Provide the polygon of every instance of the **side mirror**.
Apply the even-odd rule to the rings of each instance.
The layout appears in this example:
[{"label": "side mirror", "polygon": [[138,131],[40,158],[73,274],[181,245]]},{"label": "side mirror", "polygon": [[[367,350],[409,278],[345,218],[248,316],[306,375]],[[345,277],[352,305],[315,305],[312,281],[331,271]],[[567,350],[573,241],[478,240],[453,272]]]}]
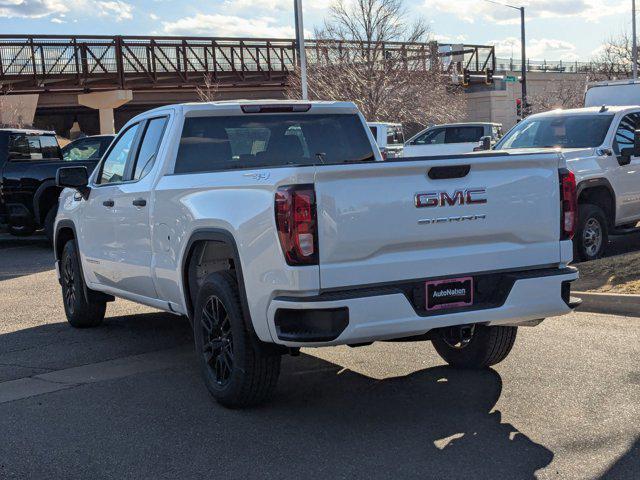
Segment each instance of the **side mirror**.
[{"label": "side mirror", "polygon": [[630,164],[632,157],[640,157],[640,130],[635,130],[634,137],[634,146],[622,149],[618,157],[618,161],[621,166]]},{"label": "side mirror", "polygon": [[88,192],[88,172],[86,167],[82,166],[74,166],[72,167],[62,167],[58,169],[56,176],[56,185],[62,188],[71,188],[77,190],[84,195]]},{"label": "side mirror", "polygon": [[490,136],[482,136],[480,140],[477,147],[476,147],[472,150],[476,152],[479,151],[486,151],[491,150],[492,144],[492,137]]}]

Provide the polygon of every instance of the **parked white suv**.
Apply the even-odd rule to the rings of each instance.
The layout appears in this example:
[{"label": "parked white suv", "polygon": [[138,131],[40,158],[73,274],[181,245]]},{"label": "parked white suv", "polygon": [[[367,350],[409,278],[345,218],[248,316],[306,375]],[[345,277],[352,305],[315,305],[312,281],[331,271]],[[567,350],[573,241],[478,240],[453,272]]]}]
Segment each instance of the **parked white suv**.
[{"label": "parked white suv", "polygon": [[431,340],[439,354],[451,365],[470,368],[488,367],[505,359],[515,340],[517,326],[571,312],[570,287],[578,272],[569,266],[574,215],[573,178],[557,154],[484,154],[429,161],[383,161],[362,116],[351,102],[251,102],[175,105],[146,112],[127,123],[90,177],[85,168],[69,167],[58,170],[58,183],[64,187],[55,228],[55,256],[68,321],[75,327],[96,326],[104,320],[106,302],[121,297],[190,318],[203,377],[212,395],[225,406],[245,406],[265,401],[276,387],[282,353],[295,353],[302,346],[363,345],[380,340]]},{"label": "parked white suv", "polygon": [[623,106],[609,107],[605,106],[570,110],[559,110],[533,115],[517,125],[495,146],[496,150],[525,152],[542,148],[552,148],[562,153],[566,160],[567,166],[576,176],[579,207],[577,232],[574,240],[577,259],[590,260],[601,257],[606,251],[609,234],[617,234],[637,231],[635,227],[640,218],[640,143],[635,132],[640,128],[640,106],[631,107]]},{"label": "parked white suv", "polygon": [[489,135],[495,143],[502,135],[502,125],[494,123],[471,122],[473,123],[458,123],[432,126],[420,132],[407,141],[404,146],[404,157],[451,155],[473,152],[482,138]]}]

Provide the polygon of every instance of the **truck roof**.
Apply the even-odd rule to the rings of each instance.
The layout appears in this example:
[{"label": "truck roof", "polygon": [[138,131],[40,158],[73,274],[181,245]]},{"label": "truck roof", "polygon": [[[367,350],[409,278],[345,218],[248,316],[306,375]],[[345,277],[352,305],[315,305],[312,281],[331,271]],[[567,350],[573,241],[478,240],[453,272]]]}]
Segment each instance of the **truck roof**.
[{"label": "truck roof", "polygon": [[528,117],[529,118],[536,118],[566,115],[589,115],[600,114],[607,115],[637,111],[640,107],[640,106],[609,106],[605,105],[605,110],[602,109],[602,106],[596,107],[590,107],[571,109],[558,109],[535,114]]},{"label": "truck roof", "polygon": [[488,122],[454,122],[456,123],[436,124],[429,128],[444,127],[448,127],[471,126],[502,126],[502,123]]},{"label": "truck roof", "polygon": [[[330,111],[334,113],[358,113],[359,111],[354,102],[332,101],[312,101],[279,99],[264,99],[260,100],[227,100],[208,102],[192,102],[162,106],[145,112],[138,115],[129,121],[129,123],[140,118],[145,118],[151,114],[173,108],[180,108],[185,116],[191,112],[214,112],[218,114],[226,113],[231,114],[237,114],[239,109],[244,106],[253,105],[267,105],[271,106],[278,105],[310,105],[315,111]],[[294,112],[297,113],[305,113],[303,112]]]},{"label": "truck roof", "polygon": [[8,128],[0,128],[0,132],[19,133],[30,135],[56,135],[55,131],[50,131],[35,129]]}]

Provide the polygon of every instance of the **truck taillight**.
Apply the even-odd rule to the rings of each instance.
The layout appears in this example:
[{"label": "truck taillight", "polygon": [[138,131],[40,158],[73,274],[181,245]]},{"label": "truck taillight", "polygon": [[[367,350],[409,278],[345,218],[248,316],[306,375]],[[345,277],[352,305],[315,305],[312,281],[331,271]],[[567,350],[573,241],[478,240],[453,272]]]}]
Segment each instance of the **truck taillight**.
[{"label": "truck taillight", "polygon": [[560,172],[561,209],[561,234],[563,240],[572,239],[575,233],[577,222],[577,202],[576,181],[574,173],[563,168]]},{"label": "truck taillight", "polygon": [[317,226],[315,193],[313,184],[304,185],[292,185],[281,187],[277,190],[275,197],[275,204],[276,224],[280,242],[287,264],[294,266],[309,265],[318,265],[318,249]]}]

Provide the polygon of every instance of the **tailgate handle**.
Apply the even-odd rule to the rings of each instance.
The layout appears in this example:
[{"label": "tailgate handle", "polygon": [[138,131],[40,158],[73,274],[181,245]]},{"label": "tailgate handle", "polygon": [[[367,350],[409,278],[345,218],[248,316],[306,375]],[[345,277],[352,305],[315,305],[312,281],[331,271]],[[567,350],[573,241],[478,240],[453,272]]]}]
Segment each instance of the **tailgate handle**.
[{"label": "tailgate handle", "polygon": [[432,167],[428,173],[428,177],[433,180],[449,179],[462,178],[468,175],[470,169],[470,165],[457,165],[455,166],[448,166]]}]

